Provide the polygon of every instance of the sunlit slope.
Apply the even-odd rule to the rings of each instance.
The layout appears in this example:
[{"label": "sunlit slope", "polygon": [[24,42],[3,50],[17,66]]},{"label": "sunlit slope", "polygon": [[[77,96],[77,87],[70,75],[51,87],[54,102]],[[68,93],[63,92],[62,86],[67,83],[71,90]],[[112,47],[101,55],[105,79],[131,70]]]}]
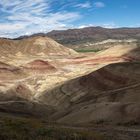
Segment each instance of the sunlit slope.
[{"label": "sunlit slope", "polygon": [[33,37],[26,39],[18,40],[0,39],[0,48],[1,52],[0,52],[2,56],[17,55],[63,55],[76,54],[76,52],[71,49],[69,49],[51,39],[47,37],[43,37],[37,36],[38,37]]}]

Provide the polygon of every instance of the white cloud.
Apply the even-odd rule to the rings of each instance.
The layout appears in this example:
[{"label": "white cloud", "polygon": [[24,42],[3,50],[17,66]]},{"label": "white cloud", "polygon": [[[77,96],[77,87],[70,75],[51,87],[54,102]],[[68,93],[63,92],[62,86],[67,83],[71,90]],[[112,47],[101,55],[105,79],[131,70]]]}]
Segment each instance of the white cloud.
[{"label": "white cloud", "polygon": [[0,36],[11,37],[16,37],[20,35],[37,33],[38,32],[47,32],[51,30],[58,29],[65,29],[70,23],[71,22],[80,18],[80,14],[76,12],[52,12],[51,9],[51,0],[6,0],[2,0],[1,2],[0,0],[0,5],[3,7],[0,9],[6,16],[3,17],[3,19],[0,19]]},{"label": "white cloud", "polygon": [[91,3],[89,2],[84,2],[86,3],[82,3],[75,5],[75,7],[86,8],[91,8]]},{"label": "white cloud", "polygon": [[81,25],[76,28],[80,28],[79,29],[83,28],[95,26],[94,24],[83,24],[85,25]]},{"label": "white cloud", "polygon": [[95,2],[94,5],[96,8],[101,8],[105,7],[105,4],[102,2]]},{"label": "white cloud", "polygon": [[104,3],[100,1],[95,2],[91,3],[88,1],[89,2],[81,3],[80,3],[74,6],[74,7],[85,8],[101,8],[105,7],[105,3]]},{"label": "white cloud", "polygon": [[118,28],[120,26],[118,26],[113,22],[110,22],[106,23],[101,23],[89,24],[81,25],[77,27],[77,28],[81,29],[79,28],[91,27],[95,27],[99,26],[105,28]]},{"label": "white cloud", "polygon": [[12,31],[20,30],[25,28],[27,26],[25,24],[19,23],[11,24],[13,23],[6,23],[8,24],[2,23],[4,24],[0,24],[0,32],[4,31],[7,32],[9,31],[9,29]]}]

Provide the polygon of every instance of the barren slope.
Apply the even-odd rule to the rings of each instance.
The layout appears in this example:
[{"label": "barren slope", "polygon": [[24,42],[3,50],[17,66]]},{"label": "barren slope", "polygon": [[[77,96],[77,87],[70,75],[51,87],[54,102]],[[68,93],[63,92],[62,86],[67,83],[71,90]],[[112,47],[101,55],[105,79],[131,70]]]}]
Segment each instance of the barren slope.
[{"label": "barren slope", "polygon": [[49,105],[53,105],[57,106],[59,111],[53,117],[61,122],[70,123],[85,123],[102,121],[106,122],[121,123],[125,122],[134,121],[139,122],[140,112],[140,106],[139,102],[140,98],[139,90],[140,92],[140,63],[136,62],[130,63],[132,62],[125,62],[121,63],[111,64],[100,69],[85,76],[80,77],[67,82],[46,93],[42,98],[40,99],[44,101]]},{"label": "barren slope", "polygon": [[[49,84],[51,84],[46,81],[49,80],[48,75],[52,76],[53,78],[54,73],[57,72],[57,68],[51,64],[50,59],[49,57],[54,56],[66,56],[78,54],[76,52],[63,46],[49,38],[45,37],[41,37],[40,36],[36,37],[32,37],[27,39],[19,40],[0,39],[0,57],[2,62],[0,62],[0,110],[3,112],[15,113],[34,114],[40,116],[41,109],[44,113],[41,114],[45,114],[50,113],[46,111],[50,108],[42,103],[41,104],[36,101],[34,101],[34,95],[43,90],[48,88],[44,85]],[[53,111],[53,108],[49,109]]]},{"label": "barren slope", "polygon": [[[93,66],[94,71],[90,73],[71,80],[59,85],[51,90],[47,90],[37,98],[41,101],[44,102],[48,105],[55,106],[58,108],[58,112],[52,117],[60,122],[71,123],[86,123],[102,121],[104,122],[121,123],[134,121],[139,122],[140,112],[140,106],[139,102],[140,98],[140,60],[140,48],[136,46],[134,47],[128,46],[123,49],[123,46],[117,46],[111,49],[101,52],[94,56],[89,58],[81,58],[81,60],[74,60],[77,62],[84,64],[94,64]],[[109,59],[104,59],[107,57]]]},{"label": "barren slope", "polygon": [[0,45],[1,51],[0,76],[1,80],[0,87],[0,98],[1,96],[0,108],[1,112],[38,115],[42,112],[44,112],[44,114],[40,116],[49,117],[60,122],[79,123],[85,123],[103,121],[117,123],[115,122],[135,121],[139,121],[139,117],[140,113],[139,108],[139,95],[140,63],[140,48],[135,44],[116,45],[113,47],[95,54],[78,54],[74,51],[66,48],[52,40],[48,38],[38,36],[40,37],[32,37],[27,39],[17,40],[1,40]]},{"label": "barren slope", "polygon": [[51,39],[47,37],[42,37],[38,36],[36,37],[32,37],[27,39],[19,40],[18,40],[0,39],[0,47],[1,53],[0,51],[1,56],[18,55],[63,55],[76,54],[76,52],[63,46]]}]

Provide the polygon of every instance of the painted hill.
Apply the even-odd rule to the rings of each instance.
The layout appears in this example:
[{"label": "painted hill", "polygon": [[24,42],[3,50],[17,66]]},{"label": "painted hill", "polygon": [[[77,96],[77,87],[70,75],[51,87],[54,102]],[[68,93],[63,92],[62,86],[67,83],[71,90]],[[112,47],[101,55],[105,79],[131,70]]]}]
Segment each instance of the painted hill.
[{"label": "painted hill", "polygon": [[[88,124],[104,122],[107,123],[125,123],[133,122],[140,123],[139,119],[140,117],[140,106],[139,102],[140,98],[139,94],[140,88],[139,89],[140,69],[140,48],[137,43],[121,45],[119,44],[106,50],[91,54],[85,54],[69,55],[71,50],[64,47],[50,39],[45,37],[31,37],[26,39],[16,40],[9,40],[5,42],[6,38],[0,47],[2,47],[1,58],[2,62],[0,64],[0,76],[6,76],[1,78],[0,79],[0,95],[1,99],[0,106],[0,112],[5,113],[23,115],[30,115],[47,118],[57,122],[74,124],[77,123],[84,123]],[[71,54],[76,54],[74,50]]]},{"label": "painted hill", "polygon": [[[104,64],[101,68],[98,68],[89,74],[83,75],[68,81],[59,85],[51,90],[47,90],[38,97],[39,100],[49,105],[57,107],[58,111],[54,114],[53,114],[52,118],[57,120],[58,122],[75,124],[76,123],[96,123],[100,122],[111,123],[128,123],[132,121],[139,123],[140,111],[139,107],[140,107],[139,101],[140,99],[139,91],[140,91],[140,61],[140,48],[135,46],[127,46],[124,50],[123,46],[116,47],[103,51],[92,57],[92,59],[87,59],[86,61],[82,61],[79,63],[86,63],[95,64],[94,67],[100,67],[96,63],[98,57],[98,61],[99,65]],[[112,60],[112,57],[117,58],[114,60]],[[108,59],[103,58],[108,56]],[[96,61],[92,60],[96,59]]]},{"label": "painted hill", "polygon": [[18,55],[42,55],[40,56],[47,55],[67,55],[76,54],[76,52],[71,49],[67,48],[62,45],[61,45],[53,40],[47,37],[43,37],[37,36],[36,37],[32,37],[27,39],[17,40],[4,39],[0,39],[0,52],[1,56]]}]

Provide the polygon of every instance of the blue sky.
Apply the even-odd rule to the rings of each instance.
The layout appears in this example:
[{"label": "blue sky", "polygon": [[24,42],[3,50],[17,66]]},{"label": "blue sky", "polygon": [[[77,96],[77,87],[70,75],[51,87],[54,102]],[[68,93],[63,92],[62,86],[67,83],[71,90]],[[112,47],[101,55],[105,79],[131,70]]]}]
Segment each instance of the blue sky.
[{"label": "blue sky", "polygon": [[140,0],[0,0],[0,37],[16,37],[22,35],[29,35],[34,33],[43,32],[48,32],[52,30],[59,30],[71,28],[82,28],[88,26],[100,26],[108,28],[127,27],[140,27]]}]

